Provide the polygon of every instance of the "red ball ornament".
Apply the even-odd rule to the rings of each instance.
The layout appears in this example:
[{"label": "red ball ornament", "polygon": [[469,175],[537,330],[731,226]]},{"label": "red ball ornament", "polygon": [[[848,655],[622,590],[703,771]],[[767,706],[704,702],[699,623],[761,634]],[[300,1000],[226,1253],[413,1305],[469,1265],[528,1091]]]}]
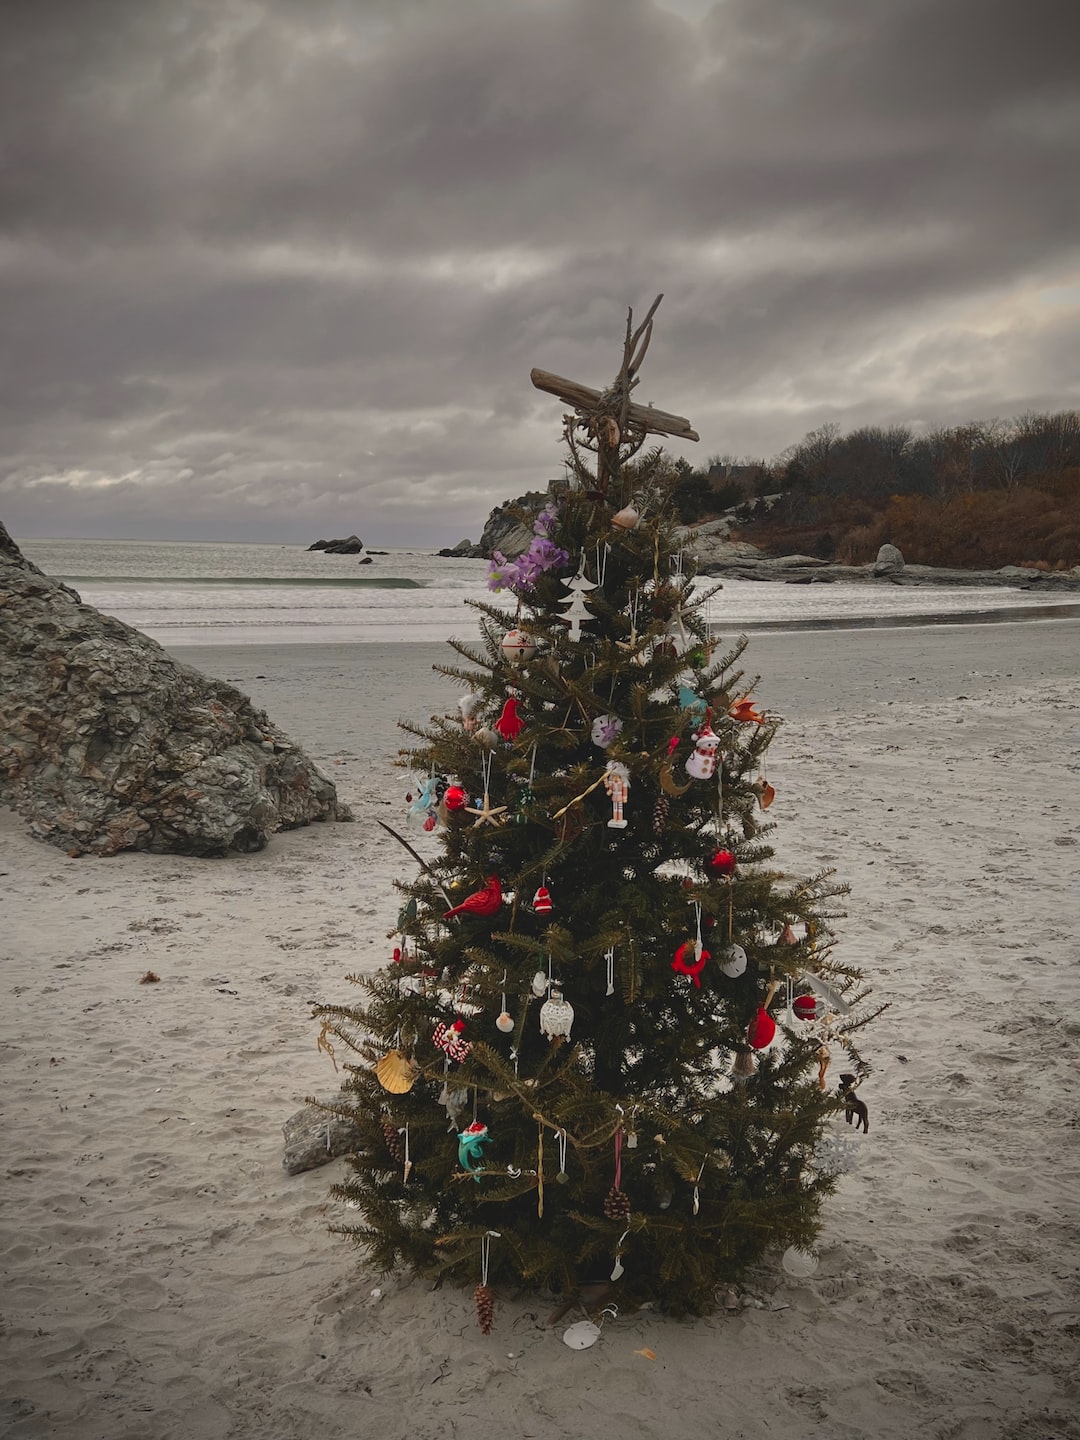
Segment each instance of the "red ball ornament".
[{"label": "red ball ornament", "polygon": [[793,1001],[792,1008],[797,1018],[804,1021],[808,1021],[815,1018],[817,1011],[817,1002],[814,996],[807,994],[803,994],[796,997]]},{"label": "red ball ornament", "polygon": [[460,810],[465,807],[468,797],[464,789],[458,785],[449,785],[446,790],[443,799],[446,809],[451,812]]},{"label": "red ball ornament", "polygon": [[732,876],[736,868],[736,859],[732,852],[726,849],[722,849],[715,852],[706,863],[706,868],[712,875],[720,877],[727,877]]},{"label": "red ball ornament", "polygon": [[759,1007],[758,1011],[748,1027],[747,1036],[748,1042],[752,1048],[760,1050],[766,1048],[774,1039],[776,1032],[776,1023],[763,1007]]}]

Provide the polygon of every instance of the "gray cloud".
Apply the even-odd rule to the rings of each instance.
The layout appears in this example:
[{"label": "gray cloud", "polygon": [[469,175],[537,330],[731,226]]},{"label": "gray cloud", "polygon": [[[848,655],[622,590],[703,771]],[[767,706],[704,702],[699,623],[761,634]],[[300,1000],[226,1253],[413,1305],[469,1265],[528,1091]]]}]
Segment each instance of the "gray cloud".
[{"label": "gray cloud", "polygon": [[219,0],[43,0],[9,7],[0,88],[0,300],[5,320],[0,513],[14,533],[192,535],[289,539],[359,527],[371,543],[438,543],[477,531],[490,505],[559,471],[559,405],[529,387],[532,364],[603,384],[615,367],[627,308],[665,292],[641,393],[692,418],[703,442],[686,453],[774,454],[822,421],[930,423],[1076,404],[1080,268],[1077,258],[1080,116],[1065,6],[1054,0],[722,0],[440,0]]}]

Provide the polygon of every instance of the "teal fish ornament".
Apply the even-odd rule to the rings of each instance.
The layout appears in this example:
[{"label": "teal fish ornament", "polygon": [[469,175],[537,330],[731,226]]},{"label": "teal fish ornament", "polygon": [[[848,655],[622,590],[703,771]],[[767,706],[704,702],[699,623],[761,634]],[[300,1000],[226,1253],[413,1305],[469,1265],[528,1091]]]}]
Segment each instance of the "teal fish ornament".
[{"label": "teal fish ornament", "polygon": [[475,1121],[458,1135],[458,1156],[461,1167],[473,1175],[478,1184],[480,1180],[480,1173],[472,1162],[479,1162],[482,1170],[482,1147],[488,1143],[490,1138],[487,1126],[477,1121]]}]

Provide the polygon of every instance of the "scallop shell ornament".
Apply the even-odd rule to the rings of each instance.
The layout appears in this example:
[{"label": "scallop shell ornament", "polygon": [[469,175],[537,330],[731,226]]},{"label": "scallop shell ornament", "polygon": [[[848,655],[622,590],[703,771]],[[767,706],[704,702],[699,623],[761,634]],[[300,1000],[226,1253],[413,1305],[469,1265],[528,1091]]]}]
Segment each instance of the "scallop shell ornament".
[{"label": "scallop shell ornament", "polygon": [[391,1049],[374,1067],[375,1073],[382,1087],[390,1093],[401,1094],[409,1092],[419,1076],[419,1068],[415,1062],[400,1051]]},{"label": "scallop shell ornament", "polygon": [[513,1017],[506,1011],[502,1011],[495,1021],[496,1027],[501,1033],[510,1033],[514,1028],[514,1022]]},{"label": "scallop shell ornament", "polygon": [[628,505],[614,514],[611,523],[617,528],[627,531],[632,531],[640,525],[640,513],[632,506]]}]

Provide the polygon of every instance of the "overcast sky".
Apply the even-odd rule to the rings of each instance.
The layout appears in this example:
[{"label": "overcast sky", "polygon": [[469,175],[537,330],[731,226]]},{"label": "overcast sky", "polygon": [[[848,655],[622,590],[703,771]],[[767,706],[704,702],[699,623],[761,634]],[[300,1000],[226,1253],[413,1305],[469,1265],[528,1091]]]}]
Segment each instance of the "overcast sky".
[{"label": "overcast sky", "polygon": [[690,417],[702,442],[671,447],[696,463],[713,454],[772,457],[822,422],[932,424],[1077,406],[1080,387],[1080,26],[1069,0],[381,0],[7,0],[0,65],[0,517],[15,535],[308,541],[357,531],[368,545],[447,545],[478,534],[491,506],[560,473],[560,402],[531,388],[532,365],[602,386],[617,369],[627,306],[641,314],[664,291],[638,397]]}]

